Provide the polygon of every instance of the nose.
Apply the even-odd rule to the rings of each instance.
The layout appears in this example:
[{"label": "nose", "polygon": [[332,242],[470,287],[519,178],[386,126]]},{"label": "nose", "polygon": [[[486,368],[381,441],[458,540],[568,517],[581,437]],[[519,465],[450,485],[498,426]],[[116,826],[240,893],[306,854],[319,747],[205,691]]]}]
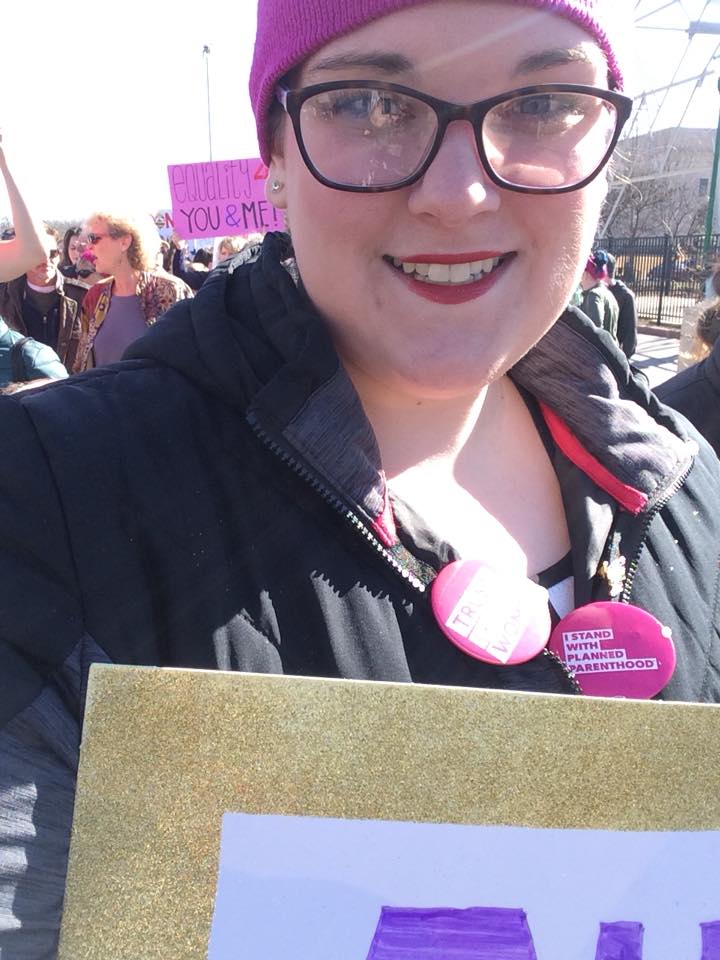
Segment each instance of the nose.
[{"label": "nose", "polygon": [[501,202],[501,191],[488,177],[480,159],[472,125],[463,119],[451,123],[448,127],[438,152],[424,176],[412,187],[409,202],[410,211],[417,216],[431,216],[450,226],[457,226],[483,212],[497,212]]}]

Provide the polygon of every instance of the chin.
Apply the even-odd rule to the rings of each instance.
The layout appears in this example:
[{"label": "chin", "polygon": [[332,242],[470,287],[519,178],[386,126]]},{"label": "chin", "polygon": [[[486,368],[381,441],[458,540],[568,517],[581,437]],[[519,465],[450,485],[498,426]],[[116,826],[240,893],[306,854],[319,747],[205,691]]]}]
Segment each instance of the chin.
[{"label": "chin", "polygon": [[447,400],[476,395],[486,386],[503,375],[506,371],[509,365],[498,361],[491,364],[480,360],[470,367],[465,359],[459,368],[457,364],[432,367],[416,367],[409,370],[398,371],[395,377],[396,386],[399,392],[423,400]]}]

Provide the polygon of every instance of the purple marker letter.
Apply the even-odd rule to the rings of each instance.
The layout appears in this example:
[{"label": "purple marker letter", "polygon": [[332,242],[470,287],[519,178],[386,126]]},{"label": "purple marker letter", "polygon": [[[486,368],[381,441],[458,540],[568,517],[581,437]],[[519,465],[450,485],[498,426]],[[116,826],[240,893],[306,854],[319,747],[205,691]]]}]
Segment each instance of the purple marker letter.
[{"label": "purple marker letter", "polygon": [[644,926],[639,922],[617,922],[615,923],[601,923],[596,955],[596,960],[642,960]]},{"label": "purple marker letter", "polygon": [[474,907],[465,909],[441,908],[432,909],[383,907],[368,955],[367,960],[537,960],[532,937],[529,929],[525,912],[519,909]]},{"label": "purple marker letter", "polygon": [[702,951],[701,960],[720,960],[720,921],[716,921],[701,924],[702,945]]}]

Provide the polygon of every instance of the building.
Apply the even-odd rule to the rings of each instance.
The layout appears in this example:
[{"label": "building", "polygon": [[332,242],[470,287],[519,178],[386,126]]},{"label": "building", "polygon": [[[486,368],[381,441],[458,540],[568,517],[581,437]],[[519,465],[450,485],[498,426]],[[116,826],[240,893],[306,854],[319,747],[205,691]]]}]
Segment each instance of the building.
[{"label": "building", "polygon": [[611,186],[606,206],[603,234],[608,237],[653,237],[668,235],[674,237],[700,233],[704,230],[713,164],[715,129],[678,127],[624,138],[618,146],[610,175]]}]

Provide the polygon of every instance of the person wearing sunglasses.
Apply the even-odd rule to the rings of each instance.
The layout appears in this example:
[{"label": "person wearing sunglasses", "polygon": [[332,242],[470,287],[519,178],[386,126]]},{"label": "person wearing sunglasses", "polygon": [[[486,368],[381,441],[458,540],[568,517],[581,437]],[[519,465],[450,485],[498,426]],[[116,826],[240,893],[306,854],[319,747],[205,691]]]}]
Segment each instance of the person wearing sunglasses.
[{"label": "person wearing sunglasses", "polygon": [[[115,363],[0,407],[0,439],[14,450],[0,477],[2,639],[8,650],[0,664],[0,741],[30,789],[3,816],[25,858],[7,865],[9,926],[31,919],[49,954],[58,921],[87,669],[98,661],[485,687],[579,695],[584,691],[573,667],[547,647],[552,624],[594,601],[672,630],[678,666],[659,686],[660,699],[720,701],[718,583],[720,464],[699,436],[648,393],[610,337],[569,303],[585,266],[608,187],[607,163],[632,108],[603,0],[261,0],[250,88],[262,158],[268,166],[267,200],[285,213],[292,235],[276,233],[215,268],[195,298],[176,305]],[[98,259],[122,248],[124,233],[95,218],[88,226]],[[533,609],[532,650],[519,652],[517,625]],[[31,488],[45,506],[37,520],[17,510]],[[470,598],[452,587],[471,569]]]},{"label": "person wearing sunglasses", "polygon": [[154,220],[148,215],[123,214],[98,212],[89,217],[80,238],[84,251],[92,253],[95,271],[103,275],[103,279],[91,287],[82,311],[80,340],[71,372],[78,373],[88,368],[118,361],[129,344],[142,335],[175,303],[194,294],[184,281],[156,267],[160,245],[160,238]]},{"label": "person wearing sunglasses", "polygon": [[60,362],[67,370],[72,367],[80,339],[80,309],[89,285],[79,278],[65,277],[59,269],[60,255],[58,235],[51,227],[46,227],[42,235],[43,257],[22,275],[11,281],[0,284],[0,314],[11,330],[46,346],[59,357]]}]

